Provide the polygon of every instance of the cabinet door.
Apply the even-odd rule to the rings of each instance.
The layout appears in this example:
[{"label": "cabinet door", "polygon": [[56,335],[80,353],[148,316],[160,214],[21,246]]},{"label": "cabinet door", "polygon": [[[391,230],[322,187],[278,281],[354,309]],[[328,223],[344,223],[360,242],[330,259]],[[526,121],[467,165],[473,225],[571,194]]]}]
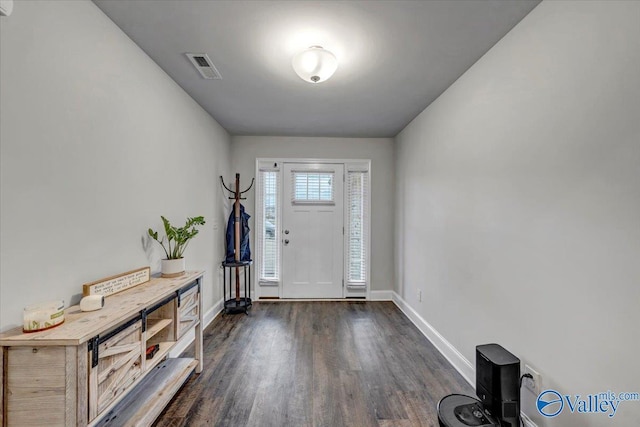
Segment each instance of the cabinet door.
[{"label": "cabinet door", "polygon": [[182,337],[184,333],[196,324],[199,320],[199,299],[200,297],[199,286],[194,286],[180,294],[179,299],[179,305],[177,311],[177,333],[178,339]]},{"label": "cabinet door", "polygon": [[[142,373],[142,336],[141,331],[142,321],[138,320],[112,335],[107,332],[106,339],[101,339],[97,347],[98,353],[96,366],[90,362],[89,397],[89,418],[93,419],[129,388]],[[91,351],[88,356],[93,359]]]},{"label": "cabinet door", "polygon": [[4,386],[5,408],[3,426],[61,426],[75,424],[75,420],[66,409],[67,404],[71,407],[71,412],[75,414],[75,395],[72,395],[74,402],[69,402],[69,394],[67,390],[67,374],[74,381],[75,377],[71,371],[65,375],[65,370],[68,365],[72,371],[72,363],[76,360],[67,360],[66,347],[58,346],[52,347],[4,347],[4,354],[5,371]]}]

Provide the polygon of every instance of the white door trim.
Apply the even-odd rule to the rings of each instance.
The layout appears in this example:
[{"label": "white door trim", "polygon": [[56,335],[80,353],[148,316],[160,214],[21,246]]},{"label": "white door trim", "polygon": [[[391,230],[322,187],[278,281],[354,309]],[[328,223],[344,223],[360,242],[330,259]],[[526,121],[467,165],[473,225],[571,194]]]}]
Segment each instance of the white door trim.
[{"label": "white door trim", "polygon": [[[343,158],[339,159],[315,158],[266,158],[256,158],[255,169],[255,176],[257,181],[260,174],[260,164],[276,164],[280,165],[286,163],[328,163],[343,164],[346,175],[349,165],[356,164],[365,165],[369,175],[369,190],[366,216],[370,219],[367,223],[367,235],[371,236],[371,228],[372,224],[371,217],[372,183],[371,159],[347,159]],[[371,300],[371,237],[367,240],[367,249],[366,258],[367,268],[366,270],[367,280],[365,296],[366,300]],[[259,283],[259,270],[261,261],[257,255],[255,265],[256,273],[252,274],[253,288],[256,299],[261,298],[261,286]],[[279,190],[281,198],[278,209],[279,218],[282,218],[282,201],[284,185],[284,180],[280,178],[279,185]],[[255,204],[255,208],[254,212],[258,213],[262,211],[258,205],[260,198],[254,196]],[[257,237],[258,229],[254,227],[255,233],[253,237],[255,244],[260,243]],[[281,297],[282,287],[281,277],[279,283],[277,283],[278,293]],[[280,256],[279,263],[279,271],[282,272],[282,256]],[[345,204],[346,205],[347,191],[346,188],[344,192]],[[277,285],[272,283],[267,286],[272,289]],[[345,228],[348,223],[348,218],[344,218]],[[345,217],[348,213],[346,207],[344,210]],[[257,184],[256,189],[261,187]]]}]

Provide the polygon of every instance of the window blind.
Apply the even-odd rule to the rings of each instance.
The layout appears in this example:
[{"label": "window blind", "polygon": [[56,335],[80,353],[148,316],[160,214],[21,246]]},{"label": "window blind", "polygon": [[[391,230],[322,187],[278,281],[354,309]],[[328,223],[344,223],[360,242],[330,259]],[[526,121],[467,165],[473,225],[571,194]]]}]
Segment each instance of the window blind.
[{"label": "window blind", "polygon": [[368,218],[366,218],[368,202],[368,172],[362,171],[347,171],[347,197],[348,221],[347,280],[350,285],[358,285],[365,286],[367,280],[366,276],[367,270],[367,243]]},{"label": "window blind", "polygon": [[259,276],[259,280],[270,281],[275,281],[279,280],[279,256],[278,233],[280,220],[278,206],[279,171],[275,170],[260,170],[260,177],[261,186],[259,196],[260,200],[258,205],[261,209],[259,218],[260,224],[257,229],[261,231],[259,246],[261,262]]},{"label": "window blind", "polygon": [[314,203],[334,203],[334,172],[313,172],[293,171],[292,174],[293,187],[292,202],[297,204]]}]

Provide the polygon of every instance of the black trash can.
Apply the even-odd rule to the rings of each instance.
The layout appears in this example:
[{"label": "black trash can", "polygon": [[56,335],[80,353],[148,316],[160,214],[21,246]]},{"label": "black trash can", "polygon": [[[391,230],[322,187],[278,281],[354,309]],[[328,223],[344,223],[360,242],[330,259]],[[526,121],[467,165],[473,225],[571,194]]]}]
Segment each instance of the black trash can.
[{"label": "black trash can", "polygon": [[500,426],[490,414],[486,413],[482,404],[479,400],[469,396],[458,394],[451,394],[443,398],[438,402],[437,409],[439,423],[440,427],[465,427],[469,426],[480,427],[498,427]]}]

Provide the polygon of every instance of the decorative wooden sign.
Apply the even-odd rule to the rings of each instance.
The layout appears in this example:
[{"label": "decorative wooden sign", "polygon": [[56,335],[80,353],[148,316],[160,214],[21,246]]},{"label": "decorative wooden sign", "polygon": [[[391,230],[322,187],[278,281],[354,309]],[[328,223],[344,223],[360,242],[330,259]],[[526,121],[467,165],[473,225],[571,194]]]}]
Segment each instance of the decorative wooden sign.
[{"label": "decorative wooden sign", "polygon": [[98,295],[108,296],[114,294],[150,281],[150,266],[141,268],[86,284],[83,285],[83,296],[93,295],[100,294]]}]

